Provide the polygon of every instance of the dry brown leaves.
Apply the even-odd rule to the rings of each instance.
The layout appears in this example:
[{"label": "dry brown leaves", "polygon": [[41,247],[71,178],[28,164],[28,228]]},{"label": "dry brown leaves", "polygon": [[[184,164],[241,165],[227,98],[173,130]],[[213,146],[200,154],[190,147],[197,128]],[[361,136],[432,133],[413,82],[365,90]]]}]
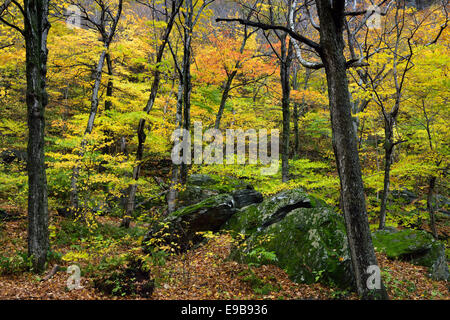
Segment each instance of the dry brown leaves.
[{"label": "dry brown leaves", "polygon": [[[227,260],[230,250],[230,238],[226,236],[220,236],[211,240],[207,243],[182,255],[178,255],[170,258],[165,266],[156,268],[152,271],[155,276],[162,279],[159,285],[155,290],[152,299],[158,300],[197,299],[333,299],[339,291],[320,284],[307,285],[293,283],[284,271],[275,266],[261,266],[253,269],[258,278],[278,288],[265,295],[256,294],[249,282],[244,280],[244,274],[248,267],[235,261]],[[0,299],[69,299],[73,300],[96,299],[139,299],[135,297],[118,298],[104,295],[93,288],[91,280],[83,277],[81,283],[82,289],[69,291],[66,287],[66,282],[69,275],[61,271],[47,281],[40,281],[35,275],[28,273],[12,276],[0,275]],[[388,270],[389,278],[384,277],[391,298],[398,299],[450,299],[450,295],[447,282],[431,280],[427,275],[427,268],[413,265],[405,262],[388,260],[383,254],[377,254],[378,260],[382,269]],[[6,222],[3,227],[0,239],[0,245],[2,253],[8,253],[26,249],[26,220]],[[356,294],[344,297],[348,299],[357,299]],[[48,273],[53,266],[49,266]]]}]

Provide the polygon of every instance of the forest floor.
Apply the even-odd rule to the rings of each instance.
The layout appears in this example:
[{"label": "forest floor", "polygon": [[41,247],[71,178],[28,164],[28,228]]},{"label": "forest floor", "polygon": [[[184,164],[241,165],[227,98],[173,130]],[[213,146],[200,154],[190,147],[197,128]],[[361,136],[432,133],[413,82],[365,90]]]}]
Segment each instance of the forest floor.
[{"label": "forest floor", "polygon": [[[152,270],[152,274],[160,279],[151,298],[156,300],[165,299],[277,299],[357,299],[356,294],[319,284],[298,284],[291,281],[285,272],[276,266],[268,265],[252,267],[227,259],[230,251],[230,240],[228,235],[219,235],[212,238],[206,243],[181,255],[174,255],[168,258],[165,265]],[[0,299],[71,299],[75,300],[94,299],[143,299],[136,296],[117,297],[104,294],[94,288],[92,279],[82,273],[81,282],[82,288],[70,291],[66,286],[68,274],[62,270],[46,281],[40,281],[44,275],[38,276],[29,272],[22,272],[7,274],[0,274]],[[389,260],[382,254],[377,254],[383,277],[391,299],[423,300],[428,299],[441,299],[450,300],[449,285],[444,281],[433,281],[427,275],[427,268],[413,265],[406,262]],[[16,252],[26,250],[26,220],[23,215],[17,220],[0,223],[0,256],[12,256]],[[52,250],[65,254],[74,248],[74,243],[53,242]],[[99,224],[118,227],[121,219],[109,217],[99,217]],[[116,255],[130,250],[129,243],[124,242],[119,247],[114,246],[113,250]],[[58,231],[65,220],[59,217],[52,217],[52,222]],[[73,263],[59,260],[58,264],[66,267]],[[52,263],[47,269],[47,273],[53,268]]]}]

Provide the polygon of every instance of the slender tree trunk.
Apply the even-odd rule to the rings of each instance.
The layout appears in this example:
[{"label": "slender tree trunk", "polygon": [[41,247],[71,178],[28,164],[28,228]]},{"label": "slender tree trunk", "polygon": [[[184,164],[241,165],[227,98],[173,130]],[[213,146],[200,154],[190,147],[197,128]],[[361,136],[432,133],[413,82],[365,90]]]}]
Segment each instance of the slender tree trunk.
[{"label": "slender tree trunk", "polygon": [[[113,94],[113,82],[112,78],[113,74],[113,69],[111,55],[107,53],[105,58],[106,62],[108,78],[105,101],[104,103],[105,111],[110,111],[112,107],[112,102],[110,99]],[[114,150],[112,144],[114,141],[113,133],[109,129],[104,130],[105,140],[105,146],[103,149],[103,154],[113,154]]]},{"label": "slender tree trunk", "polygon": [[[153,107],[159,89],[159,85],[161,78],[161,71],[159,66],[162,61],[164,51],[166,46],[175,21],[175,17],[176,17],[183,1],[184,0],[174,0],[172,3],[172,11],[166,29],[162,38],[162,42],[159,46],[155,63],[156,67],[150,95],[146,106],[144,110],[148,115]],[[139,122],[137,133],[138,137],[138,147],[136,153],[136,160],[137,164],[133,169],[133,173],[132,178],[137,182],[139,178],[142,162],[145,140],[146,140],[145,127],[145,119],[141,118]],[[137,183],[133,183],[128,190],[128,198],[123,219],[121,225],[127,229],[130,225],[132,213],[133,215],[137,188]]]},{"label": "slender tree trunk", "polygon": [[[293,107],[293,112],[294,134],[294,158],[296,159],[298,154],[299,148],[299,127],[298,123],[299,119],[299,104],[298,102],[294,102]],[[297,90],[299,89],[298,76],[298,67],[296,66],[294,67],[292,85],[293,90]]]},{"label": "slender tree trunk", "polygon": [[26,96],[28,129],[29,127],[27,168],[28,174],[28,253],[32,260],[34,272],[40,272],[44,270],[49,246],[48,217],[47,182],[45,168],[44,136],[45,120],[45,108],[48,102],[48,96],[46,90],[47,59],[48,55],[47,42],[47,37],[50,26],[48,19],[48,12],[49,4],[48,0],[24,0],[25,26],[24,32],[26,47],[26,67],[27,87]]},{"label": "slender tree trunk", "polygon": [[[220,127],[220,122],[225,108],[226,102],[229,96],[229,91],[230,93],[232,83],[234,79],[241,64],[241,60],[238,60],[235,64],[235,66],[232,72],[228,75],[227,79],[224,83],[224,86],[220,104],[218,112],[216,116],[215,125],[215,129],[219,129]],[[241,55],[244,51],[246,43],[249,37],[246,30],[240,49],[240,53]]]},{"label": "slender tree trunk", "polygon": [[110,55],[111,54],[107,53],[105,59],[106,59],[107,71],[109,77],[108,80],[106,93],[105,106],[105,111],[109,111],[110,110],[112,106],[112,102],[108,98],[108,97],[112,97],[113,91],[113,82],[112,78],[113,74],[112,60]]},{"label": "slender tree trunk", "polygon": [[380,211],[379,218],[380,216],[379,226],[379,230],[385,229],[386,211],[388,198],[389,194],[390,180],[390,174],[392,162],[392,157],[394,148],[393,137],[393,120],[389,114],[386,121],[385,119],[385,140],[384,144],[385,154],[384,182],[383,193],[382,192]]},{"label": "slender tree trunk", "polygon": [[[102,76],[102,72],[108,48],[106,47],[102,52],[99,59],[94,75],[94,85],[92,94],[91,99],[91,106],[90,113],[87,125],[85,130],[83,139],[81,143],[79,155],[80,159],[84,156],[85,150],[87,143],[87,138],[86,136],[92,133],[98,109],[99,100],[98,95],[101,83]],[[78,211],[79,207],[79,194],[78,190],[79,168],[79,163],[77,162],[73,169],[72,173],[71,184],[71,195],[70,193],[71,206],[73,210]]]},{"label": "slender tree trunk", "polygon": [[[178,191],[177,192],[176,186],[178,185],[180,178],[180,165],[173,163],[172,166],[172,174],[171,183],[169,191],[167,195],[168,211],[170,213],[176,210],[176,203]],[[183,87],[182,78],[180,80],[177,97],[176,120],[176,127],[181,130],[182,124],[182,120],[183,98]]]},{"label": "slender tree trunk", "polygon": [[329,0],[316,0],[320,26],[320,43],[321,47],[319,51],[326,71],[332,128],[333,146],[340,178],[342,203],[346,226],[348,240],[358,294],[365,299],[388,299],[387,293],[381,280],[380,288],[369,289],[367,282],[369,278],[368,267],[378,265],[374,250],[368,221],[362,177],[357,146],[357,139],[353,124],[346,66],[346,61],[343,53],[344,45],[343,33],[344,1],[332,1],[333,7]]},{"label": "slender tree trunk", "polygon": [[429,185],[427,197],[427,209],[429,213],[430,219],[430,227],[433,235],[435,239],[438,239],[438,235],[436,227],[435,216],[433,201],[434,192],[436,181],[436,177],[433,176],[429,178]]},{"label": "slender tree trunk", "polygon": [[223,114],[229,94],[232,83],[237,73],[237,70],[234,70],[228,77],[226,81],[224,82],[224,86],[221,98],[221,100],[218,112],[216,116],[215,124],[214,128],[219,130],[220,126],[220,122],[223,115]]},{"label": "slender tree trunk", "polygon": [[[186,19],[184,31],[184,42],[183,65],[183,72],[182,70],[183,79],[183,129],[189,132],[190,130],[190,108],[191,102],[190,100],[192,87],[191,78],[191,45],[193,25],[193,17],[194,13],[193,4],[192,0],[185,0],[186,15],[185,19]],[[180,175],[181,183],[185,184],[187,180],[188,170],[187,164],[183,162],[180,169],[181,170]]]},{"label": "slender tree trunk", "polygon": [[286,48],[286,37],[284,36],[281,41],[281,52],[280,71],[282,90],[282,104],[283,122],[282,145],[282,181],[286,183],[289,179],[289,149],[290,127],[290,69],[292,60],[293,48],[291,40]]}]

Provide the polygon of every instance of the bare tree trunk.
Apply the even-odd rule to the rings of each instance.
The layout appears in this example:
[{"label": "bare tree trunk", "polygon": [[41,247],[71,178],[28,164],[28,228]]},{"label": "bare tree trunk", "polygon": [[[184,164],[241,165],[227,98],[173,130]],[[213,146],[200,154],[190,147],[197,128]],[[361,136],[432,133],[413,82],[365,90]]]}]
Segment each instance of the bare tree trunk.
[{"label": "bare tree trunk", "polygon": [[[192,87],[191,80],[191,45],[193,26],[193,19],[194,11],[193,4],[192,0],[185,0],[185,7],[186,11],[185,18],[183,56],[183,68],[182,72],[183,80],[183,129],[189,132],[190,130],[190,108],[191,102],[190,100]],[[182,162],[180,169],[180,179],[182,184],[186,184],[188,172],[188,167],[186,163]]]},{"label": "bare tree trunk", "polygon": [[[87,144],[87,140],[86,136],[92,132],[94,125],[95,119],[97,114],[99,101],[98,98],[98,94],[101,82],[102,76],[102,72],[108,48],[102,51],[95,71],[94,78],[95,80],[91,100],[91,108],[87,126],[85,130],[83,139],[81,143],[79,155],[81,159],[84,156],[85,150],[84,150]],[[71,195],[70,193],[71,206],[73,210],[78,211],[79,207],[79,195],[78,188],[79,170],[79,166],[78,161],[73,169],[72,173],[71,184]]]},{"label": "bare tree trunk", "polygon": [[109,77],[108,80],[106,94],[105,107],[105,111],[109,111],[110,110],[112,106],[112,102],[108,99],[108,97],[112,97],[113,91],[113,82],[112,78],[113,74],[111,55],[107,52],[105,59],[106,57],[107,72]]},{"label": "bare tree trunk", "polygon": [[[294,134],[294,150],[293,155],[296,160],[298,154],[299,148],[299,127],[298,123],[299,119],[299,104],[298,102],[294,102],[293,107],[293,112]],[[293,72],[293,76],[292,85],[293,90],[297,90],[299,89],[298,76],[298,67],[294,66]]]},{"label": "bare tree trunk", "polygon": [[287,182],[289,179],[289,149],[290,127],[290,69],[292,60],[293,52],[293,48],[291,40],[286,48],[286,34],[281,40],[281,50],[280,73],[282,89],[282,106],[283,122],[282,145],[282,182]]},{"label": "bare tree trunk", "polygon": [[48,55],[47,42],[47,37],[50,26],[48,19],[49,0],[38,0],[32,1],[24,0],[24,15],[25,27],[23,32],[26,45],[26,65],[27,87],[26,96],[28,129],[29,127],[27,168],[28,174],[28,253],[32,260],[34,272],[40,272],[44,270],[49,246],[48,217],[47,182],[45,168],[44,136],[45,120],[45,108],[48,102],[48,96],[46,90],[47,59]]},{"label": "bare tree trunk", "polygon": [[384,182],[383,192],[381,199],[381,204],[379,218],[380,216],[379,226],[379,230],[385,229],[386,212],[387,202],[389,193],[390,179],[390,174],[392,162],[392,157],[394,148],[393,137],[393,128],[394,120],[389,114],[385,120],[385,140],[384,144],[385,154]]},{"label": "bare tree trunk", "polygon": [[223,115],[223,114],[229,94],[232,83],[237,73],[237,70],[234,70],[227,78],[227,79],[224,83],[223,90],[221,98],[221,100],[218,112],[216,116],[215,124],[214,128],[219,130],[220,126],[220,122]]},{"label": "bare tree trunk", "polygon": [[429,178],[429,187],[427,197],[427,209],[429,213],[430,219],[430,227],[434,238],[438,240],[438,235],[436,227],[435,216],[433,201],[434,192],[436,181],[436,177],[433,176]]},{"label": "bare tree trunk", "polygon": [[[174,0],[172,3],[172,11],[169,19],[167,23],[167,26],[162,38],[162,42],[159,46],[155,63],[156,67],[150,95],[146,106],[144,110],[148,115],[153,107],[159,89],[159,85],[161,77],[161,71],[159,66],[162,61],[164,51],[166,46],[177,15],[183,1],[184,0]],[[141,168],[145,141],[146,140],[145,127],[145,119],[141,118],[139,122],[137,133],[138,137],[138,147],[136,153],[136,160],[137,164],[133,169],[133,173],[132,178],[137,182],[139,178]],[[121,225],[126,228],[128,228],[130,224],[132,215],[134,211],[135,200],[137,189],[137,184],[135,183],[130,186],[128,192],[128,198],[123,219]]]},{"label": "bare tree trunk", "polygon": [[[178,191],[175,189],[178,184],[180,179],[180,166],[174,163],[172,165],[172,174],[171,183],[169,191],[167,195],[168,211],[170,213],[175,211]],[[183,96],[183,89],[182,78],[180,80],[177,97],[176,126],[180,130],[182,126],[182,118]]]},{"label": "bare tree trunk", "polygon": [[380,288],[369,289],[367,282],[370,275],[367,271],[369,267],[378,265],[373,246],[368,221],[362,176],[357,146],[357,139],[353,124],[351,112],[351,106],[346,69],[346,61],[343,53],[344,45],[343,33],[344,19],[344,1],[333,1],[333,7],[329,0],[316,0],[317,7],[320,24],[320,53],[326,71],[330,108],[334,149],[341,186],[341,193],[349,245],[358,294],[365,299],[388,299],[387,293],[382,282]]}]

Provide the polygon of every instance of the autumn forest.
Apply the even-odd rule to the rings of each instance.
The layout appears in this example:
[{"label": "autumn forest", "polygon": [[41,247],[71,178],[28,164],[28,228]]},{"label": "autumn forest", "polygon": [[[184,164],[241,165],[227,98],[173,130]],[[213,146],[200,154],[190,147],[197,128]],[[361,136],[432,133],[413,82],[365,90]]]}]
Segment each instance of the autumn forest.
[{"label": "autumn forest", "polygon": [[450,186],[448,176],[450,153],[449,0],[0,0],[0,300],[367,300],[450,300],[449,285]]}]

